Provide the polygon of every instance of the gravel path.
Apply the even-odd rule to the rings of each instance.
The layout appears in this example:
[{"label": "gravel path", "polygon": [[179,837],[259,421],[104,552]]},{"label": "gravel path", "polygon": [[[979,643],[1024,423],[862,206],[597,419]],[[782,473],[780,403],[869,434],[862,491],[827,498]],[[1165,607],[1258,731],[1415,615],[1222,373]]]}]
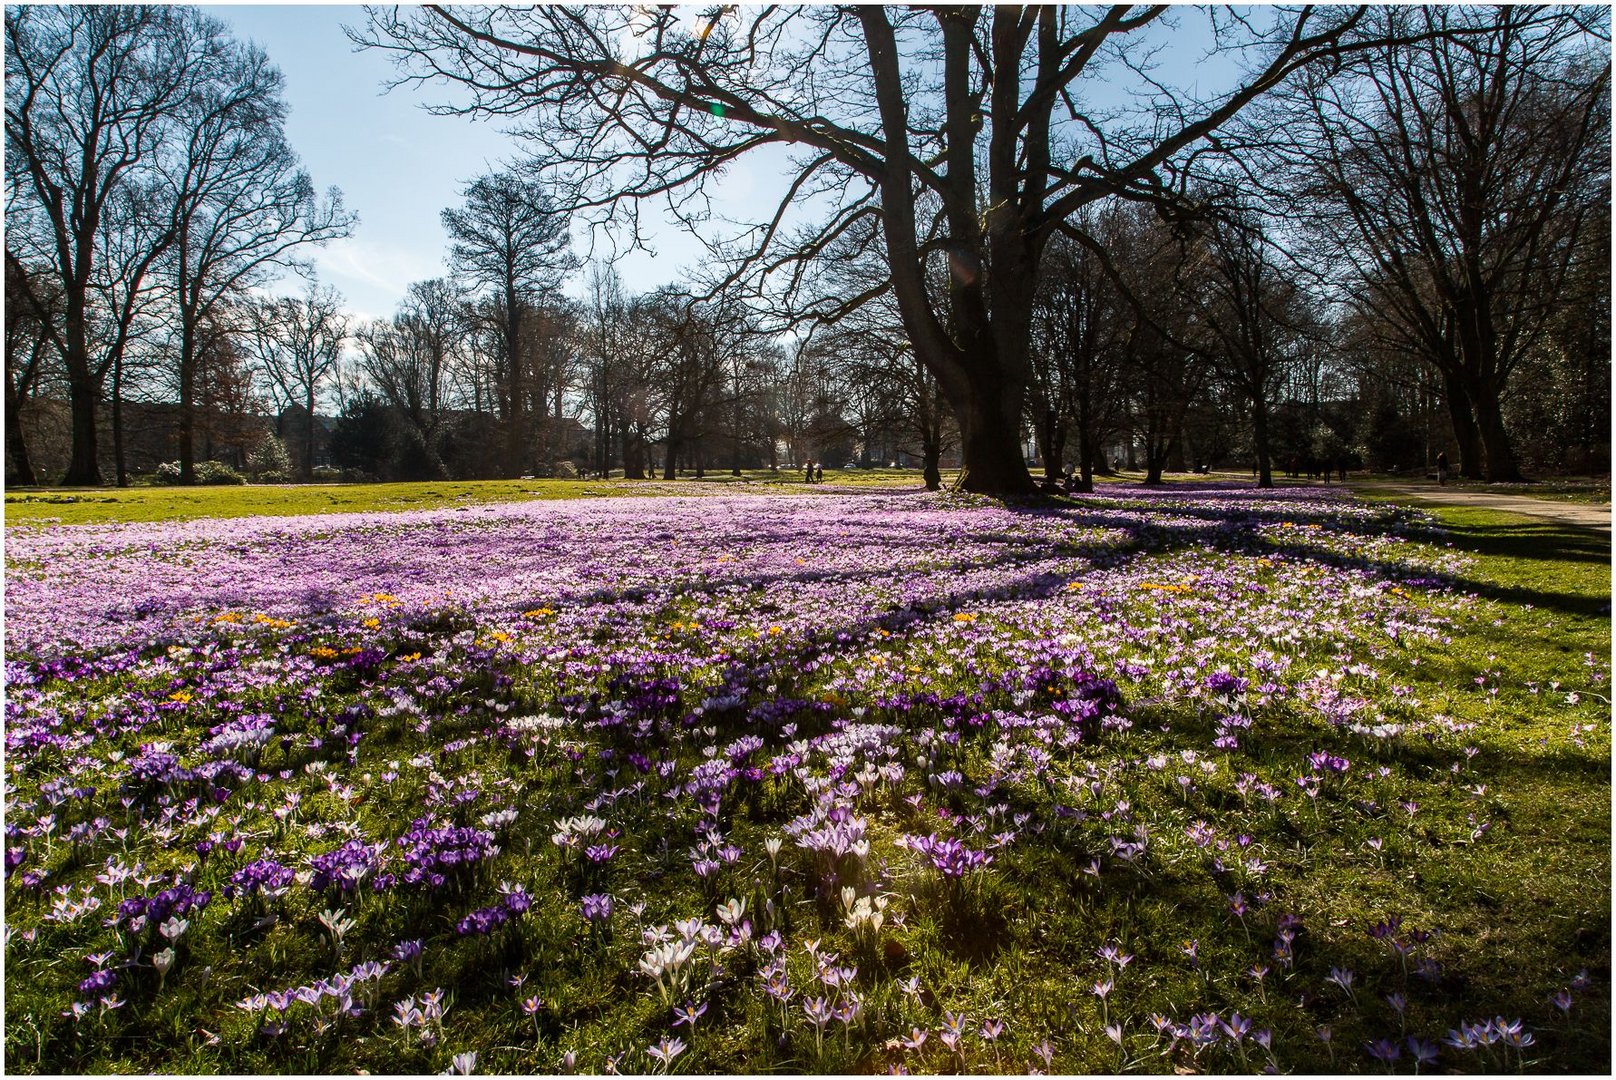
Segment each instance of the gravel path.
[{"label": "gravel path", "polygon": [[1597,528],[1610,533],[1612,525],[1612,509],[1610,505],[1570,503],[1521,496],[1462,490],[1434,485],[1400,484],[1375,481],[1348,484],[1354,491],[1366,495],[1417,499],[1430,504],[1448,506],[1465,506],[1505,511],[1567,524]]}]

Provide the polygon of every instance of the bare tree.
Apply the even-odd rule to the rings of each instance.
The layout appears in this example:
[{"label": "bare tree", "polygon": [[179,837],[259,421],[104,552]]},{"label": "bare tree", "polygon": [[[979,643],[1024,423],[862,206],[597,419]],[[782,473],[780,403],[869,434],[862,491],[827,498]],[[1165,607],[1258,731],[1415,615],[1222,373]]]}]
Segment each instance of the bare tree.
[{"label": "bare tree", "polygon": [[1197,316],[1204,355],[1219,378],[1249,404],[1258,487],[1273,487],[1270,412],[1297,340],[1313,326],[1312,312],[1294,274],[1287,273],[1288,262],[1258,214],[1235,199],[1211,210],[1206,220],[1194,223],[1184,243],[1184,257],[1177,268],[1178,290]]},{"label": "bare tree", "polygon": [[181,483],[194,482],[197,383],[203,331],[224,304],[291,263],[302,249],[350,234],[357,218],[343,210],[340,193],[333,189],[320,201],[286,138],[282,75],[256,47],[223,41],[212,77],[179,106],[173,119],[179,135],[176,149],[158,159],[173,201],[173,245],[164,262],[175,329],[174,363],[180,408],[179,457]]},{"label": "bare tree", "polygon": [[1387,335],[1434,367],[1443,377],[1464,475],[1516,480],[1520,472],[1500,408],[1512,374],[1542,338],[1579,250],[1577,239],[1589,216],[1609,199],[1609,12],[1589,8],[1441,7],[1380,11],[1389,38],[1419,38],[1418,45],[1390,45],[1353,59],[1341,78],[1308,81],[1289,114],[1302,138],[1281,153],[1309,182],[1297,186],[1321,244],[1320,255],[1354,271],[1342,291],[1350,303],[1379,320]]},{"label": "bare tree", "polygon": [[[1094,472],[1104,468],[1102,442],[1123,428],[1127,403],[1126,338],[1137,316],[1117,279],[1095,251],[1065,235],[1052,242],[1041,280],[1035,319],[1032,357],[1034,380],[1029,402],[1047,477],[1052,480],[1060,469],[1068,434],[1076,441],[1076,490],[1091,492]],[[1089,208],[1080,226],[1082,234],[1098,238],[1101,246],[1126,248],[1127,235],[1119,227],[1122,217],[1113,206]]]},{"label": "bare tree", "polygon": [[344,299],[332,287],[319,287],[311,283],[301,295],[262,299],[247,308],[252,328],[248,340],[259,367],[281,407],[296,405],[303,409],[305,422],[299,465],[303,480],[312,480],[316,426],[316,409],[319,396],[336,371],[349,331],[349,316],[343,311]]},{"label": "bare tree", "polygon": [[[171,221],[146,172],[183,103],[210,74],[217,55],[216,23],[185,7],[87,6],[9,7],[5,16],[7,211],[8,244],[28,263],[48,266],[62,296],[62,317],[51,338],[66,370],[72,411],[73,449],[64,484],[100,483],[95,416],[104,381],[123,357],[149,269],[173,240]],[[122,250],[109,254],[108,239],[116,239]]]},{"label": "bare tree", "polygon": [[524,336],[524,318],[536,302],[551,297],[572,265],[567,215],[559,211],[545,187],[509,171],[482,176],[465,189],[463,207],[442,211],[443,224],[451,239],[450,262],[470,284],[489,290],[492,302],[483,306],[492,323],[492,338],[498,343],[504,384],[501,398],[506,426],[505,476],[521,475],[525,463],[528,431],[523,416],[528,381],[521,349]]},{"label": "bare tree", "polygon": [[655,367],[654,383],[662,406],[664,450],[663,479],[674,480],[681,462],[690,464],[698,477],[705,475],[708,427],[722,415],[728,402],[724,399],[729,373],[746,338],[745,314],[734,305],[700,305],[670,286],[643,298],[643,309],[653,336],[650,343],[659,361]]},{"label": "bare tree", "polygon": [[50,356],[53,329],[60,317],[59,293],[53,288],[54,282],[45,274],[37,275],[31,282],[29,271],[8,249],[6,253],[4,318],[6,387],[5,406],[5,480],[7,485],[32,485],[38,483],[30,457],[22,425],[23,413],[46,373]]},{"label": "bare tree", "polygon": [[[439,109],[529,119],[521,133],[566,186],[562,205],[636,226],[642,201],[663,198],[690,223],[708,229],[712,177],[763,145],[789,144],[800,152],[775,212],[713,248],[737,260],[718,286],[753,276],[792,275],[838,236],[868,219],[881,224],[894,294],[911,347],[936,377],[960,422],[968,490],[1008,494],[1032,489],[1020,442],[1036,277],[1047,240],[1081,207],[1116,193],[1141,200],[1170,198],[1181,159],[1259,96],[1302,67],[1356,49],[1363,8],[1274,9],[1264,29],[1248,16],[1211,13],[1218,43],[1257,59],[1230,89],[1209,98],[1162,84],[1136,46],[1166,7],[943,7],[903,11],[879,7],[712,9],[694,19],[670,9],[588,7],[371,9],[368,28],[354,39],[395,53],[408,83],[446,80],[470,91],[469,103]],[[1084,108],[1081,81],[1123,77],[1138,91],[1136,110]],[[951,269],[943,296],[933,291],[925,266],[940,257]],[[812,228],[794,225],[815,205],[829,208]]]},{"label": "bare tree", "polygon": [[590,271],[579,336],[583,371],[583,391],[587,409],[594,422],[594,468],[603,477],[612,469],[614,434],[626,442],[621,451],[626,477],[644,478],[643,459],[631,460],[626,443],[630,421],[628,402],[634,342],[631,332],[630,302],[615,271],[605,264],[593,263]]},{"label": "bare tree", "polygon": [[441,278],[413,283],[394,318],[361,327],[354,336],[359,349],[359,367],[371,386],[414,427],[430,457],[437,461],[439,438],[447,410],[449,377],[463,353],[462,334],[466,323],[465,299],[451,279]]}]

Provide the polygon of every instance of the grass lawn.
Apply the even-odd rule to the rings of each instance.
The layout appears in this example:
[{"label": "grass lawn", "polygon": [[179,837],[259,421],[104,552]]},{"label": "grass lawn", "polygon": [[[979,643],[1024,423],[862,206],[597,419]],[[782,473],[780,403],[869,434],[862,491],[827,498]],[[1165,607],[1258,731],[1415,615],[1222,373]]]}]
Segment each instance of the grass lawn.
[{"label": "grass lawn", "polygon": [[[901,489],[922,486],[918,469],[827,470],[824,485],[804,485],[801,470],[758,470],[733,477],[727,472],[713,472],[700,481],[686,476],[674,481],[558,480],[436,481],[420,483],[273,485],[75,489],[36,488],[7,490],[5,497],[5,525],[146,522],[350,512],[417,510],[535,500],[670,494],[713,494],[743,489],[815,494],[846,488],[861,490]],[[945,485],[954,477],[945,473]]]},{"label": "grass lawn", "polygon": [[1606,535],[1491,511],[1415,510],[1298,488],[1266,493],[1179,484],[1157,492],[1123,484],[1038,509],[879,490],[909,477],[867,476],[868,492],[776,487],[821,498],[725,498],[768,487],[665,484],[648,499],[559,500],[562,489],[641,494],[594,482],[288,489],[277,514],[325,492],[352,492],[356,509],[447,505],[469,488],[477,513],[187,521],[214,492],[164,491],[108,507],[140,517],[124,527],[7,529],[6,1067],[12,1072],[434,1072],[462,1065],[483,1072],[911,1072],[1604,1071],[1610,1066],[1610,549]]}]

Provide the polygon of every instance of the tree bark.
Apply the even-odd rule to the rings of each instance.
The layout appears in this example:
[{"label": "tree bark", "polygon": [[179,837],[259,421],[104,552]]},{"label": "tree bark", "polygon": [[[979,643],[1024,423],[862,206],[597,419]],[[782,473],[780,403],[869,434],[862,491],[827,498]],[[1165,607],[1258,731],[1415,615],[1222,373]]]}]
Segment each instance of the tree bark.
[{"label": "tree bark", "polygon": [[1482,446],[1482,459],[1485,478],[1488,483],[1504,483],[1519,482],[1523,479],[1502,414],[1497,392],[1491,385],[1482,384],[1474,388],[1473,397],[1479,435]]},{"label": "tree bark", "polygon": [[128,487],[128,481],[125,456],[122,401],[122,359],[120,354],[114,358],[112,372],[112,401],[111,416],[114,456],[115,482],[117,487]]},{"label": "tree bark", "polygon": [[1094,489],[1093,481],[1094,469],[1094,463],[1097,456],[1097,449],[1092,440],[1084,436],[1079,436],[1080,459],[1078,464],[1079,476],[1074,489],[1079,493],[1092,493]]},{"label": "tree bark", "polygon": [[926,490],[931,491],[940,491],[942,486],[940,468],[941,444],[939,439],[927,439],[923,446],[923,478]]},{"label": "tree bark", "polygon": [[1066,431],[1056,409],[1046,403],[1041,409],[1042,417],[1039,434],[1040,451],[1043,458],[1044,473],[1047,481],[1054,482],[1060,480],[1063,470],[1062,461],[1066,439]]},{"label": "tree bark", "polygon": [[69,390],[72,427],[72,451],[67,471],[62,482],[64,486],[100,486],[102,482],[98,461],[98,450],[95,412],[100,389],[98,381],[86,371],[69,376]]},{"label": "tree bark", "polygon": [[8,386],[5,405],[6,473],[5,481],[8,486],[34,486],[37,482],[28,451],[21,423],[22,398]]},{"label": "tree bark", "polygon": [[960,423],[962,448],[962,472],[957,485],[963,491],[986,495],[1013,495],[1034,493],[1035,488],[1026,464],[1020,437],[1020,418],[1024,387],[1018,384],[995,387],[983,385],[981,379],[963,399],[950,396],[950,402]]},{"label": "tree bark", "polygon": [[1253,396],[1253,435],[1259,475],[1257,484],[1259,488],[1274,488],[1269,437],[1268,408],[1265,396],[1260,391]]},{"label": "tree bark", "polygon": [[646,479],[646,461],[643,441],[638,434],[633,431],[631,424],[625,423],[620,426],[622,441],[622,455],[625,479],[640,480]]},{"label": "tree bark", "polygon": [[671,429],[665,445],[665,456],[662,479],[666,481],[674,481],[677,477],[677,467],[680,448],[680,442]]},{"label": "tree bark", "polygon": [[1465,383],[1454,368],[1446,367],[1442,371],[1445,401],[1447,405],[1459,456],[1459,476],[1466,479],[1479,480],[1483,477],[1480,432]]}]

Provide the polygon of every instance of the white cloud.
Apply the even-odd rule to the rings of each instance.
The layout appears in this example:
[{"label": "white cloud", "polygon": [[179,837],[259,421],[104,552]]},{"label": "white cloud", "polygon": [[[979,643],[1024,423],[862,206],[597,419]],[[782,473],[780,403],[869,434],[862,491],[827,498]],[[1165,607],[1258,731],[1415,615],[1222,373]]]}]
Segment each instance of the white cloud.
[{"label": "white cloud", "polygon": [[350,238],[333,242],[317,252],[313,258],[319,277],[341,291],[354,309],[392,311],[411,283],[443,274],[444,266],[405,244]]}]

